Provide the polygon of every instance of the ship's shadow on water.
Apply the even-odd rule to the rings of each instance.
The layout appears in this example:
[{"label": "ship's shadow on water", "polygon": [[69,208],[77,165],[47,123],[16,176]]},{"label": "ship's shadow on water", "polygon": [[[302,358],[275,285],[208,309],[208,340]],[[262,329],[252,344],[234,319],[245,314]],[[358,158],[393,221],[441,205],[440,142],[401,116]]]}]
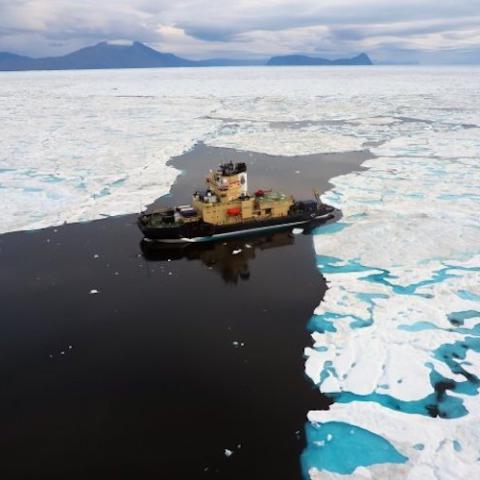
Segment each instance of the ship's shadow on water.
[{"label": "ship's shadow on water", "polygon": [[[306,227],[294,234],[292,228],[287,231],[274,231],[269,233],[245,235],[238,238],[208,242],[197,242],[176,244],[166,243],[144,239],[140,242],[140,249],[144,258],[149,262],[169,262],[184,259],[191,261],[197,261],[209,269],[221,275],[224,282],[236,284],[240,281],[247,281],[250,277],[250,269],[249,264],[253,262],[262,251],[277,248],[293,247],[295,243],[295,238],[300,232],[304,235],[311,235],[314,229]],[[284,253],[289,254],[288,250]]]},{"label": "ship's shadow on water", "polygon": [[[305,445],[303,429],[307,410],[327,408],[329,403],[304,376],[303,348],[311,342],[305,326],[327,287],[315,264],[312,235],[284,232],[175,249],[144,244],[132,214],[83,224],[75,224],[33,232],[18,232],[0,236],[0,291],[2,331],[0,338],[1,421],[0,442],[2,478],[224,478],[233,479],[258,478],[301,479],[300,455]],[[170,203],[188,202],[188,194],[202,182],[204,172],[227,157],[239,162],[248,157],[250,173],[270,170],[271,184],[282,183],[285,191],[298,189],[303,182],[306,196],[319,183],[300,172],[331,170],[334,158],[297,157],[295,167],[285,159],[200,146],[171,163],[184,171],[167,199]],[[335,175],[355,169],[367,156],[351,154],[349,162],[340,162]],[[294,174],[291,190],[288,180]]]}]

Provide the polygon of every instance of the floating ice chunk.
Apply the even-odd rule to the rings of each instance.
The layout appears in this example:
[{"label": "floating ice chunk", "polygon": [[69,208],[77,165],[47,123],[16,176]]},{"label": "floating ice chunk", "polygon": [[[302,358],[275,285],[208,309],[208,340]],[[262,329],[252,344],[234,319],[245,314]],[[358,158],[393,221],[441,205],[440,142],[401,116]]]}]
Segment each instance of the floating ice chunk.
[{"label": "floating ice chunk", "polygon": [[224,454],[227,458],[233,455],[234,452],[232,450],[226,449],[224,450]]},{"label": "floating ice chunk", "polygon": [[322,152],[337,152],[361,150],[363,145],[363,139],[351,135],[346,131],[329,131],[322,125],[306,125],[299,128],[291,128],[287,125],[283,128],[271,128],[270,122],[237,121],[239,122],[225,124],[215,135],[208,138],[207,143],[212,146],[233,148],[256,151],[273,155],[281,155],[288,156],[305,155]]},{"label": "floating ice chunk", "polygon": [[91,289],[89,293],[93,295],[96,294],[100,293],[99,290],[95,289]]},{"label": "floating ice chunk", "polygon": [[233,255],[237,255],[242,252],[242,249],[234,249],[232,252]]},{"label": "floating ice chunk", "polygon": [[296,235],[303,233],[303,229],[301,228],[293,228],[292,233]]}]

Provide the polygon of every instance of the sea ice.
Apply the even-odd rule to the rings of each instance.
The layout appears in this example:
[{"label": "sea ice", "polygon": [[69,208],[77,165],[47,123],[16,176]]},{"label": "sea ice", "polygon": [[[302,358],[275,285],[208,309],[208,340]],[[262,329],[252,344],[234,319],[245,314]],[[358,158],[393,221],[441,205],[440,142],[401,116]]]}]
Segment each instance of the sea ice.
[{"label": "sea ice", "polygon": [[[317,262],[330,287],[309,324],[314,344],[306,349],[306,373],[322,391],[336,400],[329,411],[311,411],[308,419],[319,426],[342,421],[382,437],[409,460],[402,464],[376,462],[363,466],[373,478],[446,479],[474,478],[480,475],[479,423],[480,410],[478,406],[480,341],[480,261],[479,183],[480,128],[465,123],[480,124],[480,116],[472,114],[480,105],[477,98],[465,106],[466,92],[460,88],[450,95],[440,92],[403,106],[400,122],[389,123],[390,133],[385,130],[382,144],[371,149],[378,156],[363,164],[369,169],[332,179],[334,186],[322,199],[342,209],[344,228],[318,228],[315,237]],[[314,478],[332,478],[332,467],[325,464],[325,455],[307,446],[309,457],[307,476]],[[451,119],[444,114],[454,101],[452,95],[465,110],[465,119],[458,113]],[[361,447],[364,453],[378,448],[367,440]],[[345,453],[339,448],[336,452],[339,462]],[[351,471],[352,478],[357,478],[359,473]]]},{"label": "sea ice", "polygon": [[[199,140],[211,145],[289,156],[302,154],[370,149],[376,157],[364,163],[365,170],[331,179],[333,188],[321,198],[343,211],[342,221],[315,231],[316,261],[328,281],[328,291],[309,323],[313,343],[306,347],[306,373],[320,389],[336,401],[328,411],[310,411],[308,417],[311,425],[344,424],[322,448],[330,450],[327,459],[318,445],[306,447],[305,477],[318,478],[464,479],[480,477],[479,405],[480,271],[480,95],[480,70],[470,67],[284,68],[164,69],[112,71],[0,73],[0,98],[2,133],[0,144],[0,193],[3,209],[0,232],[35,228],[135,212],[168,191],[178,172],[165,164],[168,159],[191,148]],[[361,462],[339,465],[335,444],[361,449]],[[358,428],[363,431],[360,444],[346,437]]]},{"label": "sea ice", "polygon": [[378,68],[372,77],[371,71],[346,68],[319,69],[265,68],[236,69],[161,69],[108,71],[0,72],[0,106],[2,125],[0,144],[0,192],[3,209],[0,232],[38,228],[138,211],[168,191],[178,172],[165,164],[173,156],[181,154],[200,141],[213,145],[283,155],[344,151],[371,148],[379,155],[388,156],[404,153],[446,154],[455,146],[455,155],[474,159],[478,143],[478,115],[471,94],[476,88],[476,71],[467,68],[441,71]]}]

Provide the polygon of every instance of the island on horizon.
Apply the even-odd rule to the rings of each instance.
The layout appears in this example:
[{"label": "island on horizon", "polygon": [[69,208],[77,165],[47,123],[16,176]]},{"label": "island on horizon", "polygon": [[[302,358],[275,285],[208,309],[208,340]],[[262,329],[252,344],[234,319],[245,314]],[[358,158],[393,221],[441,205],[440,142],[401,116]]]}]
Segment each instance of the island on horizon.
[{"label": "island on horizon", "polygon": [[297,55],[275,56],[268,60],[267,65],[272,66],[305,66],[309,65],[314,66],[326,66],[349,65],[353,66],[362,65],[373,65],[373,63],[367,54],[363,53],[351,58],[343,58],[331,60],[325,58],[302,55]]}]

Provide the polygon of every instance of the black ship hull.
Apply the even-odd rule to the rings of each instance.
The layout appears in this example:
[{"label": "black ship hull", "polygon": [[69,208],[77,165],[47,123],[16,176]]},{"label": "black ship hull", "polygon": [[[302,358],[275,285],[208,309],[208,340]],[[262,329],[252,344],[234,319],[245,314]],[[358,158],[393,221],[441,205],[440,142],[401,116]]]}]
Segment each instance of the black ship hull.
[{"label": "black ship hull", "polygon": [[246,236],[266,231],[277,231],[290,229],[295,227],[312,226],[320,225],[334,218],[332,207],[323,206],[323,208],[314,213],[301,213],[277,218],[249,221],[236,224],[224,225],[215,225],[203,222],[193,222],[180,225],[170,226],[151,226],[141,215],[138,220],[138,225],[144,236],[148,240],[169,243],[205,242],[240,236]]}]

